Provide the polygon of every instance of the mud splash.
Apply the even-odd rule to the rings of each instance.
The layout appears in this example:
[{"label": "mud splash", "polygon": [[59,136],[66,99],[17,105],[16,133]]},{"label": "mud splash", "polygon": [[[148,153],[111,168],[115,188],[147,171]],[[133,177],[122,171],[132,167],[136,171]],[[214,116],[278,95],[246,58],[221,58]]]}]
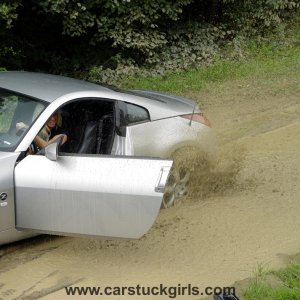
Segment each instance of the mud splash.
[{"label": "mud splash", "polygon": [[200,147],[190,146],[186,146],[174,152],[172,155],[174,162],[174,168],[178,170],[182,177],[187,172],[190,174],[188,183],[188,191],[187,196],[192,197],[197,197],[197,199],[202,199],[218,195],[222,195],[227,191],[235,189],[238,187],[238,177],[243,167],[243,163],[246,157],[246,150],[240,145],[233,144],[226,147],[222,147],[214,158],[209,157]]}]

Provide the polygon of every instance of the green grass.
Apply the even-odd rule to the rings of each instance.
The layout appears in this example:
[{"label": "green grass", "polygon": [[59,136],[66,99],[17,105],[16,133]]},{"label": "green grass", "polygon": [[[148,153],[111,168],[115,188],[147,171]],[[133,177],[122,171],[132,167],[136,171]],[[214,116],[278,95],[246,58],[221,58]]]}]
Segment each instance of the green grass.
[{"label": "green grass", "polygon": [[[253,282],[249,286],[246,291],[244,295],[246,300],[300,300],[300,264],[292,263],[285,268],[278,271],[268,272],[261,272],[257,274]],[[278,280],[276,285],[268,283],[267,275],[272,275]]]},{"label": "green grass", "polygon": [[275,76],[293,68],[299,72],[300,68],[300,27],[298,24],[292,31],[287,39],[289,43],[288,45],[272,43],[258,44],[254,42],[249,42],[245,45],[243,50],[245,57],[239,61],[219,60],[208,67],[200,69],[184,71],[173,73],[168,73],[162,76],[149,77],[145,78],[132,78],[122,84],[124,88],[139,88],[157,90],[179,94],[183,94],[187,92],[199,91],[207,88],[211,88],[216,83],[220,83],[236,79],[241,79],[249,77],[261,76],[266,77],[271,76]]}]

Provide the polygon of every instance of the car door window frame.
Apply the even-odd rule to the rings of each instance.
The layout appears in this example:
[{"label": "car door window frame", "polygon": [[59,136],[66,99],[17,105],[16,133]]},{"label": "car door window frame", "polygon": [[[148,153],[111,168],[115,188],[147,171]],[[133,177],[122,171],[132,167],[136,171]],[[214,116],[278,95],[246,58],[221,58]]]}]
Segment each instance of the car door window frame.
[{"label": "car door window frame", "polygon": [[[39,116],[36,121],[27,133],[23,138],[18,146],[14,151],[22,152],[26,151],[34,138],[39,132],[46,122],[51,115],[60,108],[74,101],[82,100],[87,99],[100,99],[104,101],[111,101],[115,103],[115,104],[123,102],[123,98],[118,95],[115,97],[106,97],[106,94],[102,95],[97,92],[92,91],[88,93],[91,95],[86,95],[86,92],[77,92],[68,94],[58,98],[51,102],[46,102],[47,106]],[[116,114],[117,108],[116,109],[114,117],[116,118]]]}]

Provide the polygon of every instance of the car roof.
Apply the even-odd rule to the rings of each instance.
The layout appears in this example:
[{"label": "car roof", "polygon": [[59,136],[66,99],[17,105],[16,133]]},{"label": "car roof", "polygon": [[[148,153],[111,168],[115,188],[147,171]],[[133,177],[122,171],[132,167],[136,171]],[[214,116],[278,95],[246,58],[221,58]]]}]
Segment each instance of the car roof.
[{"label": "car roof", "polygon": [[190,113],[199,110],[198,106],[193,101],[180,97],[152,91],[142,90],[123,90],[107,85],[94,83],[58,75],[52,75],[48,74],[22,71],[4,71],[0,73],[0,87],[9,90],[51,103],[58,98],[69,94],[76,95],[76,92],[100,92],[104,93],[106,98],[116,99],[142,106],[147,108],[150,114],[152,120],[161,119]]},{"label": "car roof", "polygon": [[107,87],[93,83],[63,76],[39,73],[20,71],[5,71],[0,73],[0,87],[49,102],[51,102],[60,97],[67,94],[80,91],[102,91],[106,92],[108,91],[113,91]]}]

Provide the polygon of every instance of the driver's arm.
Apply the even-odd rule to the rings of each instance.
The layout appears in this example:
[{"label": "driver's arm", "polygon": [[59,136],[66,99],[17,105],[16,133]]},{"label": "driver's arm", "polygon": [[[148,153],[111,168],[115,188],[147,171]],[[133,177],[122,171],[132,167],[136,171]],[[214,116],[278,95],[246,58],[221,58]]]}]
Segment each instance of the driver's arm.
[{"label": "driver's arm", "polygon": [[[61,133],[60,135],[55,135],[53,138],[48,141],[46,141],[39,136],[37,135],[34,140],[38,147],[41,149],[45,148],[47,146],[55,141],[61,137]],[[63,134],[63,138],[62,143],[63,145],[67,140],[67,135]]]}]

